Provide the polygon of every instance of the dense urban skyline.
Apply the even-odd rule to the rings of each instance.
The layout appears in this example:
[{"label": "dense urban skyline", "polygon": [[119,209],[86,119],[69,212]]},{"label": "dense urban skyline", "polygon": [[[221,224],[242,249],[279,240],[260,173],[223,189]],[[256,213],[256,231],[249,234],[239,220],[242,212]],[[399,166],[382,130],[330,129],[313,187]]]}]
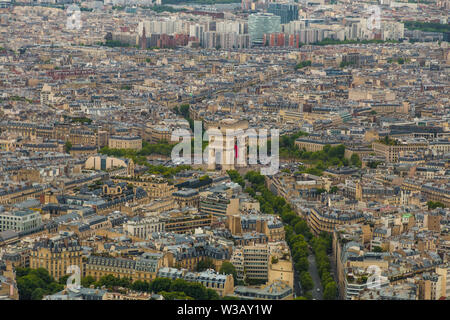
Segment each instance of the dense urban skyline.
[{"label": "dense urban skyline", "polygon": [[[330,0],[282,1],[202,1],[148,0],[144,1],[0,0],[0,300],[448,300],[450,296],[450,191],[449,1],[352,1]],[[179,314],[192,312],[182,307]]]}]

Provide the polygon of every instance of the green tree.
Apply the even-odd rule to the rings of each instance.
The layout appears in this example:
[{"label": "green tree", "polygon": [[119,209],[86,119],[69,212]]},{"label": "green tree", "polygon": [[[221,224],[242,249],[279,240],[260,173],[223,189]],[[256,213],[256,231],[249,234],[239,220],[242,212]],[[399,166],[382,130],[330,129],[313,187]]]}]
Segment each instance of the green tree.
[{"label": "green tree", "polygon": [[58,283],[64,285],[67,283],[67,279],[71,276],[68,274],[66,275],[65,275],[59,278]]},{"label": "green tree", "polygon": [[358,155],[359,154],[353,153],[350,159],[351,164],[354,166],[361,167],[362,163]]},{"label": "green tree", "polygon": [[311,61],[309,60],[304,60],[306,61],[301,61],[301,62],[297,64],[295,68],[296,70],[304,68],[308,66],[311,66]]},{"label": "green tree", "polygon": [[294,226],[294,230],[296,234],[300,234],[304,235],[305,233],[309,231],[308,225],[307,224],[305,220],[301,220]]},{"label": "green tree", "polygon": [[219,271],[219,273],[224,274],[229,274],[233,275],[234,282],[236,283],[237,281],[237,272],[233,264],[227,261],[226,261],[224,262],[223,262]]},{"label": "green tree", "polygon": [[171,282],[170,291],[173,292],[186,292],[186,291],[190,284],[186,281],[182,279],[176,279]]},{"label": "green tree", "polygon": [[355,65],[355,62],[349,61],[341,61],[340,66],[340,68],[346,68],[344,67]]},{"label": "green tree", "polygon": [[336,299],[337,289],[336,283],[333,281],[331,282],[329,282],[325,287],[323,296],[324,300],[332,300]]},{"label": "green tree", "polygon": [[337,186],[332,186],[334,187],[331,187],[329,192],[330,194],[334,194],[338,192],[338,190],[339,190]]},{"label": "green tree", "polygon": [[377,168],[377,166],[382,162],[380,161],[369,161],[367,164],[368,167],[373,169]]},{"label": "green tree", "polygon": [[226,296],[221,299],[223,300],[241,300],[237,297],[231,296]]},{"label": "green tree", "polygon": [[41,288],[36,288],[32,293],[31,300],[42,300],[44,295],[48,294],[47,293],[46,290],[45,290]]},{"label": "green tree", "polygon": [[307,271],[308,271],[309,265],[309,263],[307,257],[301,257],[295,264],[295,266],[296,270],[300,272]]},{"label": "green tree", "polygon": [[189,283],[186,288],[184,292],[189,296],[197,300],[207,300],[208,296],[208,294],[205,287],[202,284],[198,283]]},{"label": "green tree", "polygon": [[235,170],[228,170],[227,173],[232,181],[239,184],[243,189],[245,186],[245,182],[241,175]]},{"label": "green tree", "polygon": [[156,279],[152,281],[150,286],[150,290],[156,293],[158,293],[162,291],[169,291],[171,286],[171,280],[167,278],[156,278]]},{"label": "green tree", "polygon": [[20,300],[29,300],[36,299],[41,300],[43,295],[53,294],[59,291],[63,290],[64,286],[55,281],[53,277],[49,274],[47,270],[43,268],[34,269],[26,268],[16,268],[16,280],[18,288]]},{"label": "green tree", "polygon": [[329,271],[327,270],[323,270],[321,276],[321,281],[323,286],[325,286],[330,282],[334,281]]},{"label": "green tree", "polygon": [[313,298],[311,291],[309,291],[304,294],[304,295],[307,300],[312,300]]},{"label": "green tree", "polygon": [[186,293],[182,292],[173,292],[161,291],[160,294],[167,300],[194,300],[193,298],[186,295]]},{"label": "green tree", "polygon": [[215,269],[215,265],[212,259],[211,258],[207,258],[203,260],[201,260],[197,263],[196,270],[197,271],[204,271],[208,269]]},{"label": "green tree", "polygon": [[133,282],[132,286],[131,284],[131,289],[136,291],[145,292],[149,292],[150,286],[150,285],[148,282],[144,281],[136,280],[138,281]]},{"label": "green tree", "polygon": [[312,289],[314,285],[313,286],[313,281],[311,275],[306,271],[302,271],[300,275],[300,279],[301,285],[303,290],[308,291]]},{"label": "green tree", "polygon": [[81,279],[81,286],[84,287],[88,288],[89,287],[93,284],[95,283],[95,278],[94,278],[91,276],[86,276]]},{"label": "green tree", "polygon": [[375,246],[374,248],[373,246],[372,252],[383,252],[383,249],[381,247],[377,246]]},{"label": "green tree", "polygon": [[72,148],[72,143],[70,141],[66,141],[65,146],[65,152],[68,153],[69,153]]},{"label": "green tree", "polygon": [[309,256],[308,255],[308,245],[305,240],[301,242],[297,242],[292,245],[292,250],[293,256],[295,261],[297,261],[301,258]]},{"label": "green tree", "polygon": [[427,203],[428,209],[435,209],[439,207],[440,208],[445,208],[445,205],[443,203],[436,201],[438,202],[428,201]]},{"label": "green tree", "polygon": [[206,290],[207,300],[219,300],[220,298],[219,294],[214,290],[209,288],[207,289]]}]

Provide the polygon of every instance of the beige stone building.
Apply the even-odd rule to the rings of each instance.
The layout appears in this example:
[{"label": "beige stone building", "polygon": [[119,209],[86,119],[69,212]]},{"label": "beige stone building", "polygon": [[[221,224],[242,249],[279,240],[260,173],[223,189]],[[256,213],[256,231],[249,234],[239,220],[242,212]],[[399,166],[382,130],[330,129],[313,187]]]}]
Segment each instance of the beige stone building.
[{"label": "beige stone building", "polygon": [[82,275],[83,273],[82,249],[79,243],[70,239],[66,239],[59,241],[52,239],[48,239],[37,244],[30,253],[30,267],[34,269],[40,268],[44,268],[48,270],[49,274],[57,280],[61,277],[67,275],[67,268],[72,265],[77,265],[80,269]]},{"label": "beige stone building", "polygon": [[400,156],[406,153],[411,152],[415,152],[419,150],[427,149],[428,144],[424,142],[414,142],[402,144],[394,145],[387,145],[383,143],[379,142],[372,142],[372,148],[376,155],[385,157],[386,161],[393,162],[398,162]]},{"label": "beige stone building", "polygon": [[295,141],[295,145],[301,150],[304,149],[311,152],[319,151],[323,150],[324,146],[328,144],[331,146],[336,146],[340,144],[340,143],[335,142],[331,141],[326,141],[316,140],[305,138],[300,138]]},{"label": "beige stone building", "polygon": [[142,149],[142,140],[140,137],[134,136],[110,136],[108,140],[108,147],[112,149],[128,149],[137,150],[137,151]]},{"label": "beige stone building", "polygon": [[118,168],[126,168],[126,172],[128,176],[134,176],[134,172],[135,166],[133,159],[118,158],[106,156],[90,156],[85,162],[84,166],[86,169],[97,170],[101,170],[106,171]]},{"label": "beige stone building", "polygon": [[116,183],[125,182],[131,184],[135,187],[140,187],[144,189],[150,199],[161,199],[171,197],[176,188],[165,179],[151,175],[142,175],[142,176],[130,178],[124,177],[115,177],[111,179]]}]

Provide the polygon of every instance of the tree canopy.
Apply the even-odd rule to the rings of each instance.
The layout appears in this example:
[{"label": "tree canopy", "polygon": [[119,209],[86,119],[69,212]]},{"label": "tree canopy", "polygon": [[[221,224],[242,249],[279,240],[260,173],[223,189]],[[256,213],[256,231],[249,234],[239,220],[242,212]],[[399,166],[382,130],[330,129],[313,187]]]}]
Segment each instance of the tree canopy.
[{"label": "tree canopy", "polygon": [[201,260],[197,263],[196,270],[197,271],[204,271],[208,269],[215,269],[215,265],[212,259],[211,258],[207,258],[202,260]]},{"label": "tree canopy", "polygon": [[237,281],[237,272],[233,264],[227,261],[223,262],[219,271],[219,273],[226,274],[228,275],[229,274],[233,275],[234,282],[236,283]]},{"label": "tree canopy", "polygon": [[18,288],[20,300],[41,300],[46,295],[53,294],[60,291],[64,289],[64,285],[59,283],[50,275],[46,269],[42,268],[35,269],[27,268],[16,268],[16,280]]}]

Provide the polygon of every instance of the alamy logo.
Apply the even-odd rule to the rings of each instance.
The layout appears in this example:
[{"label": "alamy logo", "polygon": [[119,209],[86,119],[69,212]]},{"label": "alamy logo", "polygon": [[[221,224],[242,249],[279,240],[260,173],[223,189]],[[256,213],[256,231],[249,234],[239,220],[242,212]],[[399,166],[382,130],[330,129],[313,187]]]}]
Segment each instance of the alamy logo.
[{"label": "alamy logo", "polygon": [[381,10],[379,6],[375,5],[371,5],[368,9],[368,12],[370,15],[367,21],[367,29],[370,31],[374,32],[381,29]]},{"label": "alamy logo", "polygon": [[75,4],[71,4],[67,9],[66,11],[67,19],[66,24],[66,28],[70,30],[80,30],[82,26],[81,16],[81,12],[79,6]]},{"label": "alamy logo", "polygon": [[367,271],[370,275],[367,280],[367,288],[370,289],[379,289],[383,283],[382,279],[381,270],[377,265],[370,265],[367,269]]},{"label": "alamy logo", "polygon": [[[277,173],[279,168],[279,129],[270,129],[270,156],[268,153],[268,130],[262,128],[257,133],[255,129],[229,129],[209,128],[202,136],[202,125],[201,121],[194,121],[194,153],[192,157],[191,142],[192,139],[190,131],[186,129],[177,129],[172,132],[171,141],[181,141],[172,149],[171,158],[175,164],[208,164],[208,169],[215,169],[219,165],[222,169],[226,170],[234,168],[234,165],[240,166],[253,165],[262,165],[261,170],[261,174],[266,175],[272,175]],[[208,141],[208,145],[204,151],[202,149],[202,141]]]},{"label": "alamy logo", "polygon": [[81,271],[78,265],[69,265],[66,271],[67,274],[72,274],[68,278],[66,283],[67,287],[67,289],[78,290],[81,288]]}]

